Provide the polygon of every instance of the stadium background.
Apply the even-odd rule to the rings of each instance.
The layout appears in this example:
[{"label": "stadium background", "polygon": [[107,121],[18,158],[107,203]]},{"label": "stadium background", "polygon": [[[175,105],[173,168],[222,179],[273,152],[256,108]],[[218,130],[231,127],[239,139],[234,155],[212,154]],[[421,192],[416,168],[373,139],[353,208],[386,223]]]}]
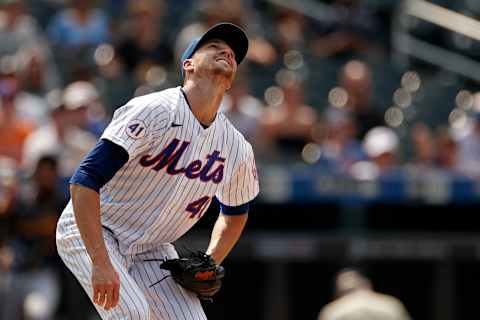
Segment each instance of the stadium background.
[{"label": "stadium background", "polygon": [[[53,247],[54,225],[68,192],[66,188],[69,174],[102,131],[115,109],[134,96],[180,84],[177,58],[189,39],[217,21],[231,21],[245,27],[251,39],[250,52],[222,109],[250,140],[256,153],[262,192],[253,207],[246,232],[226,263],[228,277],[215,303],[205,305],[209,319],[315,319],[321,307],[332,300],[333,277],[340,268],[354,266],[369,276],[377,290],[400,298],[414,319],[470,319],[476,316],[480,249],[479,224],[476,216],[479,199],[480,156],[479,23],[480,5],[476,0],[399,1],[359,0],[306,1],[260,0],[243,1],[77,0],[0,0],[0,187],[0,314],[13,310],[15,317],[3,315],[5,319],[22,319],[22,313],[41,314],[55,307],[55,319],[96,319],[83,292],[58,261]],[[178,244],[204,248],[218,208],[214,203],[196,227]]]}]

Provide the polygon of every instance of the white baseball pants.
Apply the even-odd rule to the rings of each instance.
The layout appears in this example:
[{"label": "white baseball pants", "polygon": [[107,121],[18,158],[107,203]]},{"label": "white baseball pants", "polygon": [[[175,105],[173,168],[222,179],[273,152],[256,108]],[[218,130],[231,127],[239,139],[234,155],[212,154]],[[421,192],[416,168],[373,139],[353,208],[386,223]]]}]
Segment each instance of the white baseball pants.
[{"label": "white baseball pants", "polygon": [[[196,295],[182,288],[170,277],[151,287],[151,285],[170,273],[159,268],[161,261],[143,261],[149,259],[175,258],[179,257],[172,244],[165,244],[153,250],[135,255],[121,255],[117,241],[110,232],[104,230],[104,237],[108,252],[113,265],[119,274],[120,280],[120,298],[117,306],[107,311],[100,306],[95,306],[102,319],[117,320],[125,319],[134,320],[203,320],[207,319],[200,302]],[[57,249],[63,261],[81,284],[91,300],[93,292],[91,281],[91,261],[76,225],[60,223],[57,227]]]}]

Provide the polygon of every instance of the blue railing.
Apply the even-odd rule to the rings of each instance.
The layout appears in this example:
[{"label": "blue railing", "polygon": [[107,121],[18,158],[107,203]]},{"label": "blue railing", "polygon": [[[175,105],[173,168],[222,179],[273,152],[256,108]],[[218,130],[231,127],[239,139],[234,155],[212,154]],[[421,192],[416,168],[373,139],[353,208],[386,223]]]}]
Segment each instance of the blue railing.
[{"label": "blue railing", "polygon": [[411,170],[407,168],[400,169],[375,179],[367,180],[360,180],[341,173],[329,172],[324,168],[268,165],[259,167],[259,172],[261,187],[260,199],[265,202],[280,203],[285,202],[345,202],[360,203],[377,202],[396,203],[414,202],[430,204],[467,203],[480,202],[480,181],[448,171],[432,169]]}]

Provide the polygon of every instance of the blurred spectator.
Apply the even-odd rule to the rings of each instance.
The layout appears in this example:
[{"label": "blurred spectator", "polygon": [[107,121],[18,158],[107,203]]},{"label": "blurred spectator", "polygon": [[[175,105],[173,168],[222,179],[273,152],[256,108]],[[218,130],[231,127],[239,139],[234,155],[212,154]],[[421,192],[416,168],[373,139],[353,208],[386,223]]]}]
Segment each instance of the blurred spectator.
[{"label": "blurred spectator", "polygon": [[480,178],[480,111],[476,110],[473,115],[474,123],[473,127],[470,132],[463,137],[458,141],[458,170],[462,173],[470,177],[475,178]]},{"label": "blurred spectator", "polygon": [[282,8],[277,8],[277,11],[274,24],[275,31],[273,35],[275,39],[274,43],[278,52],[282,55],[288,51],[293,49],[305,51],[309,40],[309,30],[306,17],[299,13],[293,10]]},{"label": "blurred spectator", "polygon": [[[4,276],[10,268],[13,261],[13,253],[11,249],[2,242],[0,242],[0,271]],[[0,276],[0,295],[1,301],[5,301],[4,293],[5,289],[5,285],[6,279],[2,276]],[[1,310],[5,309],[2,303],[0,303],[0,310]]]},{"label": "blurred spectator", "polygon": [[18,189],[17,170],[17,166],[15,160],[7,157],[0,156],[0,319],[9,319],[9,318],[4,317],[3,311],[7,306],[6,300],[9,294],[8,286],[10,282],[9,273],[14,261],[14,251],[10,244],[10,241],[13,234],[13,220],[17,206],[18,201],[17,196]]},{"label": "blurred spectator", "polygon": [[261,120],[261,128],[260,141],[265,148],[273,147],[275,152],[279,152],[279,156],[285,159],[291,158],[295,159],[299,157],[304,146],[308,143],[313,141],[312,130],[317,121],[317,115],[315,109],[304,102],[304,91],[303,82],[297,74],[293,73],[280,84],[281,92],[275,95],[272,102],[265,110],[263,118]]},{"label": "blurred spectator", "polygon": [[[26,56],[30,53],[23,51],[15,56],[5,56],[0,59],[1,71],[2,75],[0,79],[11,92],[12,106],[14,109],[16,117],[37,126],[46,122],[48,117],[48,108],[46,100],[44,97],[45,92],[36,92],[31,86],[29,90],[24,87],[29,84],[31,79],[28,79],[29,75],[26,73],[31,72],[26,69],[34,66],[35,62],[31,63],[23,59],[31,59]],[[45,70],[36,70],[40,72],[48,72]],[[30,66],[26,66],[27,62]]]},{"label": "blurred spectator", "polygon": [[317,320],[372,320],[376,319],[387,320],[409,320],[410,316],[402,302],[393,296],[382,294],[374,291],[370,280],[355,269],[343,269],[335,276],[335,300],[322,308]]},{"label": "blurred spectator", "polygon": [[234,83],[225,96],[222,105],[222,111],[234,126],[237,129],[243,134],[248,141],[254,145],[258,136],[259,123],[263,115],[264,107],[261,101],[250,94],[248,84],[248,80],[245,73],[239,72]]},{"label": "blurred spectator", "polygon": [[369,161],[360,161],[351,166],[351,173],[355,178],[363,180],[372,180],[381,177],[388,176],[395,173],[398,166],[399,139],[396,133],[391,129],[387,127],[376,127],[368,131],[362,143],[363,149],[368,157]]},{"label": "blurred spectator", "polygon": [[133,73],[139,64],[146,63],[150,63],[162,65],[165,69],[169,68],[173,61],[173,53],[168,42],[166,41],[162,18],[165,13],[167,4],[159,0],[130,0],[128,3],[128,16],[126,22],[124,33],[124,37],[120,39],[116,49],[119,56],[124,63],[128,72]]},{"label": "blurred spectator", "polygon": [[98,55],[96,61],[98,68],[98,73],[94,81],[95,87],[98,88],[99,94],[105,107],[106,117],[110,119],[117,108],[125,104],[134,94],[136,87],[139,84],[132,80],[132,75],[127,72],[124,64],[114,50],[113,46],[108,44],[100,46],[99,50],[105,54]]},{"label": "blurred spectator", "polygon": [[7,289],[6,306],[4,310],[4,319],[31,319],[48,320],[53,319],[60,299],[60,286],[57,267],[58,263],[55,245],[55,234],[56,222],[66,200],[61,191],[58,190],[58,176],[56,159],[51,157],[42,157],[38,162],[33,175],[21,191],[19,197],[22,209],[15,211],[14,222],[14,233],[9,243],[13,251],[13,262],[10,268],[9,281]]},{"label": "blurred spectator", "polygon": [[[59,183],[58,162],[55,156],[43,155],[38,161],[32,176],[23,185],[20,194],[22,205],[26,209],[16,221],[18,232],[27,241],[31,241],[29,245],[38,246],[38,250],[43,250],[39,257],[43,259],[55,259],[54,237],[56,221],[67,200],[59,188]],[[35,238],[35,241],[29,238]]]},{"label": "blurred spectator", "polygon": [[383,117],[375,104],[373,93],[372,73],[370,68],[366,63],[356,60],[352,60],[345,64],[342,68],[339,75],[339,86],[345,90],[348,96],[346,107],[352,114],[357,127],[357,137],[362,139],[367,131],[373,127],[383,125]]},{"label": "blurred spectator", "polygon": [[358,0],[334,0],[330,6],[327,19],[323,22],[321,28],[322,36],[311,42],[312,51],[318,56],[325,57],[331,57],[335,56],[342,59],[349,59],[355,56],[356,53],[367,53],[373,49],[379,49],[374,44],[375,36],[379,37],[379,22],[374,13],[369,9],[368,5]]},{"label": "blurred spectator", "polygon": [[110,40],[109,22],[107,17],[101,9],[95,8],[93,6],[92,0],[69,0],[69,6],[56,14],[49,23],[47,30],[50,39],[65,82],[88,78],[93,69],[93,49],[97,46]]},{"label": "blurred spectator", "polygon": [[[134,95],[136,96],[145,94],[160,90],[168,87],[168,72],[173,68],[175,73],[173,78],[177,80],[178,74],[178,65],[174,64],[173,50],[172,50],[165,31],[164,16],[167,9],[167,3],[162,0],[130,0],[126,9],[128,18],[123,26],[122,34],[118,40],[115,48],[118,62],[122,64],[129,78],[131,83],[127,88],[134,86]],[[115,103],[110,107],[110,111],[122,104]],[[126,98],[125,93],[121,94]],[[113,87],[109,83],[108,87]]]},{"label": "blurred spectator", "polygon": [[[0,20],[0,56],[15,56],[17,61],[16,67],[22,74],[21,80],[29,83],[34,79],[42,83],[35,88],[46,91],[57,87],[59,83],[58,74],[53,58],[48,40],[34,18],[26,12],[24,4],[22,0],[7,0],[0,3],[0,15],[3,17]],[[35,64],[44,71],[38,74],[33,74],[35,66],[31,64]],[[27,86],[29,90],[34,88]]]},{"label": "blurred spectator", "polygon": [[45,155],[57,156],[60,176],[66,180],[69,178],[78,164],[85,155],[96,143],[96,139],[94,135],[84,129],[87,123],[87,119],[88,107],[82,104],[74,103],[69,103],[64,94],[62,100],[56,102],[52,102],[51,121],[47,124],[39,128],[29,135],[25,143],[23,151],[24,159],[23,166],[27,172],[31,172],[36,166],[39,159]]},{"label": "blurred spectator", "polygon": [[107,124],[106,113],[105,109],[102,103],[101,104],[99,93],[92,83],[85,81],[76,81],[65,87],[63,94],[63,103],[67,109],[76,111],[72,115],[73,125],[79,128],[87,130],[98,138],[101,135]]},{"label": "blurred spectator", "polygon": [[0,20],[0,55],[14,55],[20,50],[28,50],[35,49],[39,50],[42,54],[47,55],[49,52],[48,44],[34,18],[26,12],[22,0],[5,0],[0,2],[0,13],[2,18]]},{"label": "blurred spectator", "polygon": [[[17,195],[17,169],[18,167],[14,159],[3,156],[0,156],[0,248],[2,248],[11,233],[11,222],[12,210],[13,210]],[[4,262],[3,266],[5,266]]]},{"label": "blurred spectator", "polygon": [[327,133],[321,142],[322,158],[320,163],[326,163],[329,167],[345,173],[349,172],[349,170],[352,164],[358,161],[366,160],[366,156],[363,150],[360,142],[356,137],[356,126],[351,115],[347,112],[338,108],[332,107],[328,107],[325,113],[324,120],[324,125]]},{"label": "blurred spectator", "polygon": [[14,103],[18,117],[31,122],[36,126],[43,125],[48,121],[49,115],[48,104],[46,99],[47,91],[51,89],[43,82],[46,81],[44,76],[48,71],[44,69],[43,63],[40,61],[38,56],[23,57],[29,60],[24,62],[23,60],[21,68],[17,73],[18,82],[20,86],[18,93],[16,94]]},{"label": "blurred spectator", "polygon": [[436,163],[439,168],[447,170],[453,172],[458,172],[458,155],[459,147],[456,141],[452,136],[448,129],[444,128],[439,128],[437,135],[436,133],[437,139],[436,143],[437,147]]},{"label": "blurred spectator", "polygon": [[[11,249],[0,240],[0,319],[3,319],[3,311],[6,307],[5,304],[6,298],[8,294],[7,290],[9,278],[8,280],[8,272],[10,268],[13,261],[13,253]],[[1,228],[1,224],[3,223],[0,211],[0,230]]]},{"label": "blurred spectator", "polygon": [[19,164],[22,160],[22,151],[23,145],[27,137],[34,129],[34,124],[27,120],[22,119],[17,115],[15,102],[19,88],[18,81],[13,77],[5,77],[0,78],[0,136],[2,137],[0,141],[0,155],[6,156],[15,159]]},{"label": "blurred spectator", "polygon": [[104,13],[99,9],[93,7],[92,0],[70,0],[68,7],[57,13],[48,26],[48,30],[49,36],[55,46],[59,46],[65,49],[77,49],[84,46],[88,47],[95,46],[108,41],[110,38],[109,31],[108,20]]},{"label": "blurred spectator", "polygon": [[38,22],[39,25],[44,29],[46,28],[49,22],[56,12],[62,8],[67,0],[23,0],[28,9],[32,16],[34,16]]},{"label": "blurred spectator", "polygon": [[410,161],[414,166],[426,168],[435,166],[436,151],[436,142],[433,135],[429,127],[422,123],[417,123],[412,127],[411,136],[413,148],[413,157]]},{"label": "blurred spectator", "polygon": [[[101,2],[103,5],[103,10],[104,8],[106,14],[108,14],[110,18],[117,18],[121,17],[125,13],[125,9],[127,5],[129,0],[104,0]],[[117,23],[121,21],[113,21],[113,23],[117,22]],[[121,19],[116,19],[119,20]]]},{"label": "blurred spectator", "polygon": [[209,26],[213,25],[222,21],[228,21],[235,24],[240,25],[245,25],[246,21],[245,19],[247,15],[251,14],[252,7],[250,1],[230,0],[232,1],[224,0],[200,0],[197,5],[198,10],[201,16],[201,20],[202,20]]},{"label": "blurred spectator", "polygon": [[18,64],[17,69],[19,80],[20,80],[25,91],[38,96],[44,96],[50,91],[59,88],[60,84],[60,80],[58,72],[55,65],[37,50],[24,50],[16,55]]},{"label": "blurred spectator", "polygon": [[370,159],[377,165],[381,172],[389,169],[397,164],[397,155],[399,144],[399,140],[397,134],[391,129],[387,127],[375,127],[368,131],[363,142],[363,146],[364,150]]}]

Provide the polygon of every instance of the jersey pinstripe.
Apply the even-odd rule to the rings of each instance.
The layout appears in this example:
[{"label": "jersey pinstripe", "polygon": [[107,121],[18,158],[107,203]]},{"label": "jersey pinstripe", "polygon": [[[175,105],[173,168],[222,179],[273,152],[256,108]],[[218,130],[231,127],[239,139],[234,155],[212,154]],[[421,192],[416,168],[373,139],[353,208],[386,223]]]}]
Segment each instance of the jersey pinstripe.
[{"label": "jersey pinstripe", "polygon": [[[112,230],[120,245],[120,250],[123,254],[144,252],[162,243],[173,242],[190,229],[204,213],[215,195],[224,205],[233,206],[241,205],[253,199],[258,193],[259,189],[252,147],[221,113],[217,114],[215,121],[207,128],[203,128],[191,111],[180,87],[177,87],[133,99],[115,112],[112,121],[101,137],[107,139],[125,148],[129,155],[129,160],[100,191],[101,218],[102,224]],[[73,215],[72,206],[70,202],[62,215]]]}]

